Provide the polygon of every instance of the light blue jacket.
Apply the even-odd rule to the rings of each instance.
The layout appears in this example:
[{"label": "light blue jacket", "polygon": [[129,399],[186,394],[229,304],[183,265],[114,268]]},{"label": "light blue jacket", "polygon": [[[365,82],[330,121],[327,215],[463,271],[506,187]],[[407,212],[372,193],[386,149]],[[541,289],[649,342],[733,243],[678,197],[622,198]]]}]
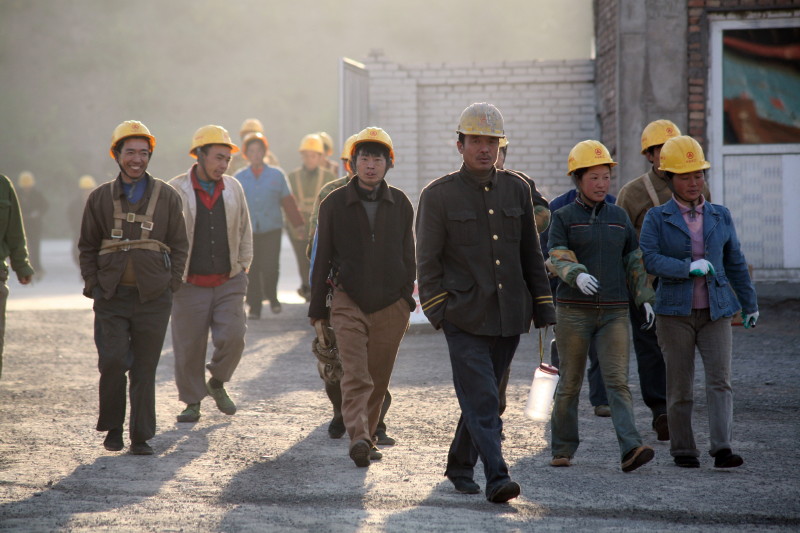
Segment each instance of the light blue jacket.
[{"label": "light blue jacket", "polygon": [[[654,311],[661,315],[689,316],[692,308],[694,278],[689,275],[692,253],[690,232],[674,198],[664,204],[650,209],[645,218],[640,237],[640,246],[647,272],[659,278]],[[705,202],[703,209],[703,230],[705,257],[714,267],[715,275],[706,275],[711,319],[732,316],[741,308],[746,314],[757,311],[757,298],[740,245],[729,210],[724,206]]]}]

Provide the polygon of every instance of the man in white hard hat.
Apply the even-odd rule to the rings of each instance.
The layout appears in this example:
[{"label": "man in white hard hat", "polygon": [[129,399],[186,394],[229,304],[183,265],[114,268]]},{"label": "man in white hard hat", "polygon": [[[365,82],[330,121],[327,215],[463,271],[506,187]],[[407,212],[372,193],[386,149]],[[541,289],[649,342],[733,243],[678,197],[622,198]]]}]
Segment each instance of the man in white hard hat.
[{"label": "man in white hard hat", "polygon": [[126,406],[127,373],[130,377],[130,454],[151,456],[154,452],[147,441],[155,435],[155,377],[172,305],[172,293],[180,288],[187,256],[188,244],[180,197],[172,187],[148,174],[147,170],[156,142],[145,125],[137,121],[125,121],[116,127],[112,135],[110,154],[120,168],[117,178],[94,189],[85,206],[79,242],[81,274],[85,282],[84,295],[94,299],[95,325],[95,342],[98,348],[100,377],[100,409],[97,430],[107,432],[104,445],[109,452],[123,450],[123,429]]},{"label": "man in white hard hat", "polygon": [[501,451],[502,422],[499,413],[498,386],[515,353],[521,334],[528,331],[532,320],[537,328],[555,323],[555,314],[535,224],[530,187],[521,177],[495,168],[499,149],[499,140],[504,137],[503,118],[495,105],[476,102],[465,109],[459,122],[457,147],[464,160],[461,169],[431,182],[421,193],[416,224],[419,293],[422,309],[433,326],[444,331],[449,349],[455,389],[462,412],[449,452],[445,474],[459,493],[480,493],[480,487],[474,480],[474,467],[479,456],[484,466],[487,500],[496,503],[505,502],[520,495],[520,486],[511,479]]},{"label": "man in white hard hat", "polygon": [[[248,281],[246,273],[253,256],[252,235],[248,207],[242,186],[236,179],[225,174],[232,155],[239,150],[223,127],[208,124],[198,129],[193,136],[190,153],[197,161],[187,172],[172,179],[170,183],[181,196],[189,243],[189,259],[186,266],[182,288],[174,297],[171,327],[175,364],[175,377],[180,399],[187,406],[177,417],[177,422],[195,422],[199,420],[201,400],[208,394],[213,398],[218,409],[227,415],[233,415],[237,409],[223,385],[231,378],[240,361],[245,345],[246,320],[244,302]],[[209,331],[214,348],[210,362],[206,363]],[[206,368],[211,379],[205,380]]]}]

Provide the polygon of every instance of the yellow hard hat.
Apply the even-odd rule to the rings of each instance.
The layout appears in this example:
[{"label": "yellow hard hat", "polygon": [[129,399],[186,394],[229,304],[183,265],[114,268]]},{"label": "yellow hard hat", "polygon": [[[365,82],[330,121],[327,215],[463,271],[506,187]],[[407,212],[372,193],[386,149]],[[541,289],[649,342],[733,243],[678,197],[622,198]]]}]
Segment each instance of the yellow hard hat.
[{"label": "yellow hard hat", "polygon": [[230,146],[232,154],[238,152],[239,148],[233,143],[227,130],[221,126],[215,125],[207,125],[198,129],[193,136],[190,151],[190,155],[196,158],[196,149],[203,146],[211,144],[220,144]]},{"label": "yellow hard hat", "polygon": [[499,141],[499,147],[500,149],[505,148],[507,147],[509,143],[507,138],[506,137],[502,137]]},{"label": "yellow hard hat", "polygon": [[246,134],[241,144],[244,157],[247,159],[247,157],[244,153],[246,152],[247,147],[251,141],[258,141],[262,143],[266,151],[269,146],[268,141],[264,135],[260,132],[251,132]]},{"label": "yellow hard hat", "polygon": [[710,168],[710,163],[705,159],[704,152],[700,144],[693,138],[689,136],[678,136],[667,140],[664,144],[661,149],[659,170],[671,172],[677,174],[684,174],[693,172],[699,170],[704,170]]},{"label": "yellow hard hat", "polygon": [[649,123],[644,129],[641,138],[641,153],[644,154],[650,147],[662,145],[669,139],[681,135],[679,128],[671,121],[664,119],[660,119]]},{"label": "yellow hard hat", "polygon": [[114,149],[118,142],[129,137],[142,137],[147,138],[150,146],[150,151],[153,152],[156,145],[156,139],[151,134],[148,128],[141,122],[133,120],[129,120],[121,123],[113,130],[110,151],[111,159],[116,159]]},{"label": "yellow hard hat", "polygon": [[359,134],[352,134],[346,141],[343,148],[340,159],[349,160],[351,156],[352,146]]},{"label": "yellow hard hat", "polygon": [[357,149],[358,145],[367,142],[376,142],[385,146],[389,149],[390,162],[393,166],[395,156],[394,154],[392,141],[389,135],[382,128],[376,127],[367,127],[357,134],[355,139],[353,140],[350,155],[350,159],[353,159]]},{"label": "yellow hard hat", "polygon": [[504,129],[503,118],[499,110],[493,104],[483,103],[474,103],[467,107],[462,113],[459,122],[457,132],[466,135],[483,135],[495,137],[504,137]]},{"label": "yellow hard hat", "polygon": [[603,144],[595,140],[586,140],[578,143],[570,151],[568,159],[568,170],[567,175],[571,175],[575,170],[592,167],[598,165],[608,165],[612,167],[618,165],[612,159],[608,150]]},{"label": "yellow hard hat", "polygon": [[317,134],[308,134],[302,138],[298,151],[310,151],[319,153],[325,155],[324,144],[322,138]]},{"label": "yellow hard hat", "polygon": [[22,188],[28,188],[32,187],[35,183],[34,177],[32,173],[28,171],[24,171],[20,173],[18,180],[18,185]]},{"label": "yellow hard hat", "polygon": [[242,124],[240,130],[240,137],[242,137],[246,134],[252,132],[257,132],[264,133],[263,125],[259,119],[255,118],[247,118]]},{"label": "yellow hard hat", "polygon": [[84,190],[90,190],[96,188],[96,182],[94,178],[90,175],[84,175],[79,178],[79,189]]},{"label": "yellow hard hat", "polygon": [[331,136],[326,132],[322,131],[323,132],[318,132],[318,134],[322,140],[326,155],[331,155],[333,152],[333,140]]}]

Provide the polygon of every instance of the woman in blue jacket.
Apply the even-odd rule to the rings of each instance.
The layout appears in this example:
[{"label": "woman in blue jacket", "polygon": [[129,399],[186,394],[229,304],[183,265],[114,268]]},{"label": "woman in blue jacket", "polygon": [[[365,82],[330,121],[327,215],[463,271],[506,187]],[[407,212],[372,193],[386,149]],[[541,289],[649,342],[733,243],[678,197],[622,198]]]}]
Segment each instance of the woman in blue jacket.
[{"label": "woman in blue jacket", "polygon": [[612,420],[619,445],[622,471],[629,472],[649,462],[654,456],[653,448],[644,445],[635,425],[631,396],[628,385],[629,341],[628,298],[631,293],[648,318],[648,327],[652,327],[655,316],[651,307],[653,292],[648,286],[635,231],[624,209],[605,202],[611,180],[611,167],[616,165],[605,146],[592,139],[577,144],[570,152],[567,173],[573,177],[578,194],[574,201],[553,213],[549,237],[551,263],[560,280],[556,291],[557,313],[556,343],[560,357],[560,374],[551,421],[553,458],[550,464],[557,467],[568,466],[579,445],[577,407],[590,342],[594,339],[602,375],[606,388]]},{"label": "woman in blue jacket", "polygon": [[720,468],[737,467],[744,463],[742,457],[731,451],[732,418],[731,355],[732,346],[731,317],[742,308],[745,328],[755,327],[758,316],[756,296],[729,210],[723,206],[706,202],[702,194],[704,171],[710,167],[698,142],[689,136],[679,136],[668,140],[662,147],[660,170],[664,171],[674,196],[667,203],[651,209],[645,217],[640,239],[646,270],[660,279],[656,295],[657,333],[666,364],[668,421],[671,441],[671,454],[679,467],[699,468],[699,455],[692,429],[694,362],[695,346],[699,349],[705,372],[711,446],[709,453],[715,458],[714,466]]}]

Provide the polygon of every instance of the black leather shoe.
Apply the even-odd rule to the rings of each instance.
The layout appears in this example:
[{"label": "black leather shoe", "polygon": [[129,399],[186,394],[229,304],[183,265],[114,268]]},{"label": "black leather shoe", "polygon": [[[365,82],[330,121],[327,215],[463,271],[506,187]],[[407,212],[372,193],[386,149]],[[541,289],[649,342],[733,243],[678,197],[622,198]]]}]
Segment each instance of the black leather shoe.
[{"label": "black leather shoe", "polygon": [[677,466],[685,468],[699,468],[700,464],[698,458],[693,456],[675,456],[674,461]]},{"label": "black leather shoe", "polygon": [[350,457],[358,467],[368,467],[370,463],[371,446],[366,440],[359,440],[350,448],[349,455]]},{"label": "black leather shoe", "polygon": [[376,438],[376,444],[384,446],[392,446],[396,444],[396,440],[388,436],[385,430],[378,429],[375,436]]},{"label": "black leather shoe", "polygon": [[657,440],[662,441],[669,441],[670,439],[669,435],[668,418],[666,414],[660,414],[654,418],[653,423],[653,428],[657,434]]},{"label": "black leather shoe", "polygon": [[335,415],[329,424],[328,429],[328,433],[330,438],[334,439],[338,439],[342,437],[345,433],[346,429],[341,415]]},{"label": "black leather shoe", "polygon": [[104,440],[104,446],[106,450],[111,451],[121,451],[124,446],[122,434],[122,429],[121,428],[109,430]]},{"label": "black leather shoe", "polygon": [[714,468],[732,468],[741,466],[744,462],[741,456],[732,453],[731,449],[721,449],[714,456]]},{"label": "black leather shoe", "polygon": [[498,488],[487,497],[487,500],[493,503],[504,503],[519,496],[521,489],[519,484],[513,481],[509,481]]},{"label": "black leather shoe", "polygon": [[480,491],[480,486],[472,479],[468,477],[464,476],[458,476],[456,477],[448,477],[454,486],[457,492],[465,494],[478,494]]},{"label": "black leather shoe", "polygon": [[135,455],[153,455],[154,453],[153,449],[149,445],[147,442],[141,442],[137,443],[132,443],[130,447],[130,454]]}]

